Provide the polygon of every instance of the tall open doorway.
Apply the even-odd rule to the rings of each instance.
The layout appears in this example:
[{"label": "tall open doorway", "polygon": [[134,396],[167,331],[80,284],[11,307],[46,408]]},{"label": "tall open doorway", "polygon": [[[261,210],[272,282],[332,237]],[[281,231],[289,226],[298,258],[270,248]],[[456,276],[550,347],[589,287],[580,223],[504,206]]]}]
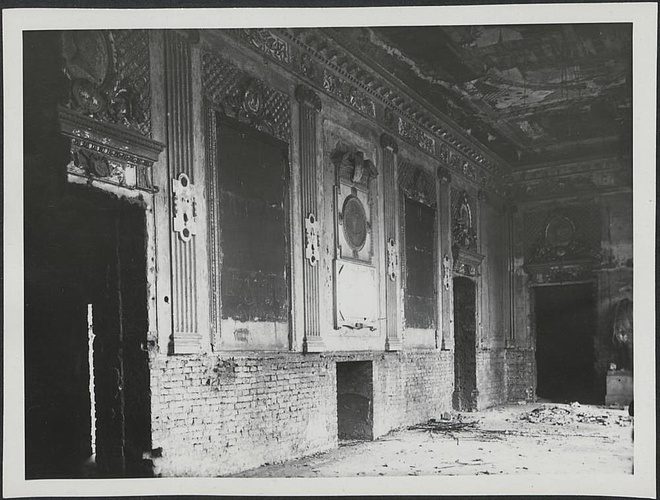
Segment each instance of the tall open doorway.
[{"label": "tall open doorway", "polygon": [[596,403],[598,398],[596,393],[594,367],[594,338],[596,331],[596,306],[593,284],[573,284],[537,287],[534,291],[536,326],[537,395],[541,398],[562,402]]},{"label": "tall open doorway", "polygon": [[454,339],[455,346],[454,355],[455,383],[453,397],[453,405],[455,410],[468,411],[475,410],[477,403],[476,364],[476,286],[472,280],[462,277],[458,277],[453,279],[454,307]]},{"label": "tall open doorway", "polygon": [[26,478],[65,478],[95,476],[111,477],[147,475],[142,458],[143,452],[150,449],[150,412],[148,360],[145,348],[147,331],[146,242],[144,209],[87,188],[69,185],[64,197],[51,200],[43,207],[40,200],[26,200],[25,249],[25,378]]}]

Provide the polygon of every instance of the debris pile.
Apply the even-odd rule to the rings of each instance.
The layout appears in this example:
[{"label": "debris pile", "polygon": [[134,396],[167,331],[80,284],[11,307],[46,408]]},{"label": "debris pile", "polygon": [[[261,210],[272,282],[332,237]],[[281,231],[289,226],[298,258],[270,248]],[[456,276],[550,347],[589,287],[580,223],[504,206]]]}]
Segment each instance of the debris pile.
[{"label": "debris pile", "polygon": [[431,432],[450,432],[461,431],[461,430],[474,428],[477,424],[477,420],[463,420],[462,415],[458,414],[457,415],[443,414],[440,420],[432,418],[428,422],[411,426],[407,429],[414,430],[425,430]]},{"label": "debris pile", "polygon": [[573,403],[567,407],[559,406],[541,406],[521,415],[520,419],[534,424],[565,425],[576,423],[584,423],[604,425],[628,425],[631,421],[630,417],[626,415],[614,415],[607,413],[596,413],[592,411],[586,411],[577,403]]}]

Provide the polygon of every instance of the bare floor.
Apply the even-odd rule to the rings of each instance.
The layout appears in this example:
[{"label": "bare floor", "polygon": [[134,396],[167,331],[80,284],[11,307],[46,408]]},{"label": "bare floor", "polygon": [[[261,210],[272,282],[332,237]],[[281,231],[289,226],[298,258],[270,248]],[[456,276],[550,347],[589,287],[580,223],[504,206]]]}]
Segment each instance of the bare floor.
[{"label": "bare floor", "polygon": [[478,412],[438,416],[436,421],[423,426],[395,431],[375,441],[367,442],[340,442],[339,448],[324,453],[285,463],[267,465],[235,475],[235,477],[331,477],[364,476],[516,474],[631,474],[633,465],[633,423],[626,410],[574,404],[535,403],[522,405],[509,405]]}]

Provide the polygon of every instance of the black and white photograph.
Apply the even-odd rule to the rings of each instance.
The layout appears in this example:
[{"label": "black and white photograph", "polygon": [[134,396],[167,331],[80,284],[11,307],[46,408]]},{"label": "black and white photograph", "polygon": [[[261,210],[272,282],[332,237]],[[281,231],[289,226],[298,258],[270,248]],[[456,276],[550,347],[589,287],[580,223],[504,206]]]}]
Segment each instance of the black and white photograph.
[{"label": "black and white photograph", "polygon": [[545,494],[655,497],[655,230],[657,5],[652,3],[407,7],[182,9],[10,9],[3,11],[4,136],[4,431],[3,492],[5,497],[150,494],[426,494]]}]

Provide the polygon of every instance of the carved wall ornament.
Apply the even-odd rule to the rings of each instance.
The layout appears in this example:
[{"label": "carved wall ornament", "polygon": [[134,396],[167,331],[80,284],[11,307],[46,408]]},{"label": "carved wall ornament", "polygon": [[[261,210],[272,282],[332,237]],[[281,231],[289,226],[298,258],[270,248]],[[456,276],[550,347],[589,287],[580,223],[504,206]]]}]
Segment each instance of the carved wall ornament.
[{"label": "carved wall ornament", "polygon": [[305,219],[305,257],[311,266],[315,266],[317,264],[319,257],[319,253],[320,239],[318,221],[314,215],[311,212]]},{"label": "carved wall ornament", "polygon": [[351,183],[367,187],[370,180],[378,176],[378,171],[373,162],[369,159],[365,159],[363,151],[358,151],[343,144],[339,143],[331,154],[330,158],[336,169],[338,177],[350,180]]},{"label": "carved wall ornament", "polygon": [[196,232],[196,192],[195,187],[190,181],[189,177],[184,173],[180,173],[177,179],[172,179],[172,186],[173,198],[172,202],[173,210],[173,230],[178,233],[181,240],[187,243]]},{"label": "carved wall ornament", "polygon": [[[79,30],[62,32],[62,52],[65,64],[64,72],[70,82],[68,108],[100,121],[113,123],[135,129],[143,133],[148,133],[148,105],[141,96],[133,82],[123,74],[135,66],[120,65],[124,72],[119,71],[117,53],[112,32]],[[124,58],[129,56],[123,53]]]},{"label": "carved wall ornament", "polygon": [[400,136],[411,141],[423,150],[435,156],[435,139],[418,127],[400,117],[398,119],[398,126],[397,130]]},{"label": "carved wall ornament", "polygon": [[549,216],[541,237],[533,243],[529,252],[529,262],[549,262],[580,259],[589,259],[595,262],[600,260],[599,248],[594,244],[590,245],[577,234],[575,224],[571,218],[560,213],[554,213]]},{"label": "carved wall ornament", "polygon": [[395,281],[398,267],[399,265],[399,261],[397,247],[395,240],[393,238],[389,238],[387,244],[387,249],[388,263],[387,272],[388,276],[391,281]]},{"label": "carved wall ornament", "polygon": [[476,249],[477,243],[477,238],[470,201],[466,191],[457,192],[455,190],[452,194],[452,244],[458,247],[468,249]]},{"label": "carved wall ornament", "polygon": [[371,262],[373,255],[372,226],[372,194],[373,188],[371,180],[377,176],[378,172],[373,162],[365,157],[364,153],[339,141],[330,155],[330,159],[334,163],[337,181],[335,189],[336,231],[338,257],[360,260],[364,262]]},{"label": "carved wall ornament", "polygon": [[324,71],[323,76],[323,89],[341,99],[343,102],[373,118],[376,116],[375,105],[373,101],[362,94],[355,86],[336,75],[328,71]]},{"label": "carved wall ornament", "polygon": [[300,60],[300,70],[302,75],[307,78],[311,80],[315,78],[317,73],[315,65],[310,55],[306,53],[302,53]]},{"label": "carved wall ornament", "polygon": [[270,31],[266,29],[241,29],[239,34],[252,45],[269,56],[283,63],[288,64],[291,60],[289,46],[287,42]]},{"label": "carved wall ornament", "polygon": [[433,174],[419,165],[413,164],[406,159],[400,158],[398,164],[398,182],[406,197],[430,207],[436,206],[436,182]]},{"label": "carved wall ornament", "polygon": [[458,274],[470,277],[476,277],[478,274],[479,267],[485,256],[482,255],[470,249],[454,246],[452,249],[453,255],[453,270]]},{"label": "carved wall ornament", "polygon": [[443,258],[442,264],[443,272],[443,286],[445,290],[449,290],[451,281],[451,269],[452,271],[451,262],[449,257],[446,253]]},{"label": "carved wall ornament", "polygon": [[269,134],[285,142],[290,142],[290,109],[288,96],[271,88],[259,79],[249,75],[227,60],[220,58],[206,51],[202,56],[203,84],[204,92],[208,99],[221,109],[224,114],[245,123],[254,128]]}]

